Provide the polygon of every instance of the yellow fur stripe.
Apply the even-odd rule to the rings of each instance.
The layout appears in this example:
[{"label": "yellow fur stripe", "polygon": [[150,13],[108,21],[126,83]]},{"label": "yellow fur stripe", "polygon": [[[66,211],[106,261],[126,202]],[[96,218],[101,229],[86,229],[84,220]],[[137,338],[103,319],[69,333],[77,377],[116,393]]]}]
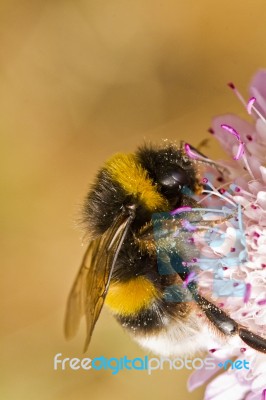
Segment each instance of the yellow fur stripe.
[{"label": "yellow fur stripe", "polygon": [[106,168],[116,182],[118,182],[128,194],[138,197],[146,206],[146,207],[152,211],[162,208],[164,212],[168,210],[167,201],[160,195],[156,189],[156,187],[148,176],[147,172],[139,165],[134,155],[132,154],[117,154],[110,159],[106,164]]},{"label": "yellow fur stripe", "polygon": [[150,280],[149,280],[143,276],[139,276],[130,280],[126,282],[119,282],[111,284],[109,288],[105,303],[109,306],[112,311],[123,316],[135,315],[143,308],[147,308],[155,299],[159,297],[159,293]]}]

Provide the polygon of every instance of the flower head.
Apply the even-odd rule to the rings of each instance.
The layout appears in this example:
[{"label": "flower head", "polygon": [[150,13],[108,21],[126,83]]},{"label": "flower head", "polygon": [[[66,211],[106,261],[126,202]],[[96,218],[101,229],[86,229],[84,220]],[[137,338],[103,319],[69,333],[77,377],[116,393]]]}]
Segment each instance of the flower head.
[{"label": "flower head", "polygon": [[[213,294],[220,306],[225,308],[229,315],[239,323],[262,337],[266,336],[266,71],[261,70],[252,78],[250,89],[250,99],[246,102],[234,85],[230,83],[229,86],[244,105],[248,114],[252,115],[253,121],[249,122],[230,114],[213,118],[211,132],[232,159],[216,163],[216,168],[204,168],[204,196],[200,201],[203,208],[207,211],[212,208],[209,212],[209,219],[220,214],[224,222],[221,226],[218,224],[204,233],[204,241],[199,234],[196,242],[200,249],[197,263],[201,269],[199,285],[203,291],[208,291],[210,283],[213,280]],[[213,379],[207,386],[204,399],[209,400],[231,399],[238,400],[261,400],[266,398],[266,356],[252,349],[238,338],[232,347],[221,347],[209,348],[210,354],[222,360],[238,358],[236,359],[249,361],[250,369],[233,370],[230,368]],[[189,389],[192,390],[209,380],[218,370],[196,371],[189,380]],[[186,149],[190,157],[196,156],[189,153],[190,149]],[[211,160],[205,160],[211,167]]]}]

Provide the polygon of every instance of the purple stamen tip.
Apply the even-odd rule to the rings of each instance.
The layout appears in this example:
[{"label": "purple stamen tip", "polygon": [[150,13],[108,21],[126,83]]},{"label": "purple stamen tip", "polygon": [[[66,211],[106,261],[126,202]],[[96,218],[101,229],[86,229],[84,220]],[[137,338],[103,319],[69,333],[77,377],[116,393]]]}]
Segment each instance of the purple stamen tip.
[{"label": "purple stamen tip", "polygon": [[230,88],[233,90],[235,90],[235,85],[231,82],[230,82],[227,84],[229,87]]},{"label": "purple stamen tip", "polygon": [[232,157],[235,159],[233,160],[238,160],[243,156],[244,152],[244,143],[242,142],[240,142],[236,156]]},{"label": "purple stamen tip", "polygon": [[187,287],[188,284],[194,280],[195,280],[196,274],[193,270],[192,273],[191,271],[185,279],[182,286],[185,287]]},{"label": "purple stamen tip", "polygon": [[244,303],[247,303],[249,301],[251,293],[251,287],[252,287],[250,283],[247,283],[246,286],[246,288],[244,296]]},{"label": "purple stamen tip", "polygon": [[213,129],[213,128],[210,127],[208,130],[208,131],[210,134],[214,134],[215,133]]},{"label": "purple stamen tip", "polygon": [[184,148],[187,155],[189,157],[193,159],[198,159],[199,157],[199,155],[191,150],[190,145],[187,143],[185,143]]},{"label": "purple stamen tip", "polygon": [[186,229],[191,232],[197,230],[197,228],[191,224],[188,220],[185,220],[181,221],[181,223],[182,227]]},{"label": "purple stamen tip", "polygon": [[221,124],[221,128],[227,131],[236,137],[239,142],[240,140],[240,136],[238,132],[232,127],[229,125],[225,124]]},{"label": "purple stamen tip", "polygon": [[180,207],[170,212],[170,213],[172,216],[178,214],[182,213],[183,212],[191,211],[192,209],[191,207],[185,206],[184,207]]},{"label": "purple stamen tip", "polygon": [[266,305],[266,299],[263,299],[259,301],[256,303],[259,305]]},{"label": "purple stamen tip", "polygon": [[248,114],[251,114],[253,105],[256,100],[256,99],[255,97],[251,97],[248,102],[247,105],[247,110]]}]

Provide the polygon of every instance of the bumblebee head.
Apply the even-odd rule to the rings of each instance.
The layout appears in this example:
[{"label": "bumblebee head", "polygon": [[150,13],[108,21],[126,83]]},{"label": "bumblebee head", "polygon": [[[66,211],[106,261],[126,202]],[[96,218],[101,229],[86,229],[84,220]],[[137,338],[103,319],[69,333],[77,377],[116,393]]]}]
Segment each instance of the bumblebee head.
[{"label": "bumblebee head", "polygon": [[165,197],[171,206],[175,206],[179,201],[182,194],[189,192],[196,192],[198,185],[198,180],[197,180],[195,164],[192,160],[188,158],[181,145],[179,148],[173,144],[170,144],[161,148],[157,148],[146,145],[138,149],[137,154],[138,159],[143,168],[147,171],[148,175],[156,186],[159,193]]},{"label": "bumblebee head", "polygon": [[135,223],[141,225],[150,220],[152,214],[158,212],[166,212],[181,205],[189,205],[192,200],[191,193],[195,193],[197,188],[199,187],[196,172],[195,162],[188,157],[183,149],[173,144],[168,144],[167,146],[159,147],[145,145],[137,149],[135,153],[130,154],[118,153],[111,157],[100,170],[85,200],[82,222],[84,221],[86,229],[96,235],[103,234],[112,224],[114,219],[121,213],[121,209],[131,204],[135,204],[137,208]]}]

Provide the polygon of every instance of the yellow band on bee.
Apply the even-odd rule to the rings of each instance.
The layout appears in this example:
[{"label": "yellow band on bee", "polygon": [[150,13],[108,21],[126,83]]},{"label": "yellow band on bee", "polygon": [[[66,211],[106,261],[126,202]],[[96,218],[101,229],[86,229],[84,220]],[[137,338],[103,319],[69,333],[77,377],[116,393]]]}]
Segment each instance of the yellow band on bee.
[{"label": "yellow band on bee", "polygon": [[140,201],[144,203],[149,210],[154,211],[161,208],[165,211],[168,209],[167,202],[161,194],[157,190],[151,179],[149,178],[147,173],[137,161],[135,156],[132,154],[117,154],[107,161],[106,168],[114,180],[119,183],[124,190],[130,195],[138,197]]},{"label": "yellow band on bee", "polygon": [[113,312],[119,314],[123,316],[136,315],[142,308],[148,308],[155,299],[159,297],[159,293],[151,281],[143,276],[139,276],[126,282],[119,282],[111,284],[108,291],[105,302]]}]

